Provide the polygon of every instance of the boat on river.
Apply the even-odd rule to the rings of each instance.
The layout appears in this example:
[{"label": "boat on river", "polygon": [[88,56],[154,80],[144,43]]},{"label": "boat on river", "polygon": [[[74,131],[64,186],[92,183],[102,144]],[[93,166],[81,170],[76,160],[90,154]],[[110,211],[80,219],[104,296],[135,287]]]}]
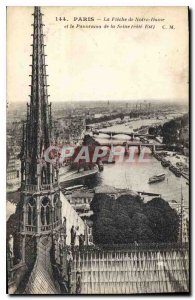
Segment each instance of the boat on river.
[{"label": "boat on river", "polygon": [[161,161],[161,165],[164,167],[166,167],[170,166],[170,161],[168,161],[164,159]]},{"label": "boat on river", "polygon": [[180,172],[179,168],[176,167],[171,164],[169,167],[169,170],[173,172],[177,177],[181,177],[181,170]]},{"label": "boat on river", "polygon": [[155,175],[151,177],[150,177],[148,182],[149,184],[163,181],[164,179],[165,181],[165,174],[163,173],[164,174]]}]

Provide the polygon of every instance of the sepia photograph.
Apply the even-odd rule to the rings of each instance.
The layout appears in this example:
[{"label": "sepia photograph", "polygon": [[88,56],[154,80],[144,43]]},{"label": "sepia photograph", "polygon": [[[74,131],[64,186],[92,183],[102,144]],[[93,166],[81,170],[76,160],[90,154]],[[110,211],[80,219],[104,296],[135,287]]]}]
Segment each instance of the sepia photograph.
[{"label": "sepia photograph", "polygon": [[189,57],[190,14],[187,6],[57,6],[7,6],[6,13],[6,82],[6,235],[7,293],[11,295],[175,295],[190,295],[189,249],[190,239],[190,145]]}]

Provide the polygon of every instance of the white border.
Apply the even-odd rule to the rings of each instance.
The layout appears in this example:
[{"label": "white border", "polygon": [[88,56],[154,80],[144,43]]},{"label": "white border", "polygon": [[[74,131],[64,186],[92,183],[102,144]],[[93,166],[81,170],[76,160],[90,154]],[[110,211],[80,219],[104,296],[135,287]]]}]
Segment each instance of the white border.
[{"label": "white border", "polygon": [[[43,6],[189,6],[192,11],[195,6],[195,0],[157,0],[135,0],[137,1],[129,0],[64,0],[43,0],[37,1],[27,0],[29,1],[21,0],[4,0],[0,2],[0,84],[1,82],[0,91],[0,135],[1,139],[0,156],[0,176],[1,180],[0,189],[0,201],[1,205],[0,209],[1,213],[0,222],[1,234],[0,238],[1,240],[0,247],[1,251],[0,260],[0,290],[1,300],[9,297],[5,294],[6,290],[6,225],[6,198],[5,194],[6,176],[6,161],[5,157],[6,153],[6,81],[6,6],[36,6],[34,5]],[[194,136],[195,134],[194,121],[191,128],[192,132],[192,151],[194,148]],[[194,201],[192,192],[191,199],[191,207],[193,208],[193,212],[191,212],[191,223],[193,219],[192,215],[195,215],[193,201]],[[194,44],[194,30],[193,22],[191,22],[192,28],[191,27],[192,37],[192,49]],[[193,99],[191,99],[191,109],[193,110],[192,114],[191,123],[195,115],[194,110]],[[193,59],[191,62],[191,71],[193,74],[194,66]],[[193,291],[194,275],[191,280],[192,293]],[[191,252],[194,263],[193,246]],[[192,87],[194,86],[194,77],[191,83]],[[194,177],[191,185],[194,186],[195,182]],[[172,299],[171,295],[165,298],[168,299]],[[139,297],[130,296],[132,298],[139,299]],[[194,270],[194,264],[193,262],[192,274]],[[194,234],[192,234],[192,242],[193,240]],[[194,160],[193,162],[193,171],[194,169]],[[39,299],[42,296],[38,296]],[[157,296],[153,297],[157,299]],[[191,231],[193,232],[192,228],[192,224]]]},{"label": "white border", "polygon": [[193,0],[192,1],[182,0],[149,0],[95,0],[58,0],[27,0],[29,1],[21,0],[3,0],[1,5],[14,6],[33,6],[37,5],[42,6],[191,6],[191,8],[193,4]]}]

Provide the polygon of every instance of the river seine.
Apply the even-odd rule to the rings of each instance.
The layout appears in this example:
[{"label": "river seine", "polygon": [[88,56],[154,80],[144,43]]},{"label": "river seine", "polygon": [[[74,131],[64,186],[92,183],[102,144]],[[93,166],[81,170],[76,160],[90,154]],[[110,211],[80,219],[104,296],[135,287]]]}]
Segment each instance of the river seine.
[{"label": "river seine", "polygon": [[[187,180],[182,177],[178,178],[167,168],[162,167],[161,163],[157,160],[150,154],[148,154],[148,162],[138,162],[140,161],[127,163],[128,162],[117,162],[113,164],[104,165],[104,172],[98,173],[94,179],[90,179],[89,186],[91,187],[107,185],[112,186],[118,188],[127,188],[135,191],[156,193],[157,194],[161,194],[162,198],[169,202],[173,200],[177,201],[179,205],[181,201],[181,188],[182,192],[184,201],[184,205],[188,210],[189,202],[189,186],[186,184]],[[166,177],[164,181],[152,184],[148,184],[148,180],[150,176],[156,175],[161,173],[165,173]]]},{"label": "river seine", "polygon": [[[114,164],[104,164],[104,171],[97,174],[96,178],[90,179],[89,186],[91,187],[107,185],[112,186],[118,188],[127,188],[135,191],[156,193],[157,194],[161,194],[162,198],[169,202],[173,202],[177,201],[178,205],[181,203],[181,193],[183,196],[185,209],[188,210],[189,206],[189,185],[187,184],[187,180],[183,177],[176,177],[169,169],[162,166],[160,161],[153,157],[150,149],[146,148],[147,154],[147,162],[137,160],[133,162],[128,163],[124,161],[122,163],[118,161]],[[105,132],[113,130],[121,132],[128,132],[132,129],[140,127],[140,124],[145,125],[152,125],[157,122],[157,120],[138,120],[128,123],[131,125],[126,126],[123,124],[119,125],[115,125],[111,127],[105,128]],[[148,184],[149,177],[160,174],[163,173],[167,176],[164,181],[151,184]],[[111,142],[105,134],[101,134],[95,138],[100,142]],[[118,140],[123,141],[130,138],[124,135],[119,135],[113,138],[112,142],[115,144]],[[167,119],[165,120],[158,120],[158,123],[163,124]],[[168,119],[173,119],[170,115]],[[176,202],[174,206],[177,206]]]}]

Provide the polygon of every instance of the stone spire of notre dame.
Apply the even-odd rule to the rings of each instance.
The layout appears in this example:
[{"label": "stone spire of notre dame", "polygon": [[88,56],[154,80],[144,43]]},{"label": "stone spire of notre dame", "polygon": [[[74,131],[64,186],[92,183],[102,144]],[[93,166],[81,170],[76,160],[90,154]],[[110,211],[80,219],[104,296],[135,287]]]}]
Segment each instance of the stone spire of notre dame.
[{"label": "stone spire of notre dame", "polygon": [[43,15],[39,7],[35,7],[34,12],[33,34],[32,55],[32,64],[31,83],[30,104],[27,104],[27,118],[23,128],[23,141],[21,157],[21,178],[22,182],[21,187],[21,199],[18,206],[18,210],[20,218],[20,228],[19,232],[20,246],[20,256],[23,261],[30,265],[34,262],[37,252],[37,247],[40,237],[49,235],[60,227],[61,223],[61,208],[60,193],[58,183],[58,170],[44,160],[44,150],[50,146],[51,140],[51,131],[52,127],[51,114],[51,105],[48,101],[46,66],[44,50],[45,49],[42,18]]}]

